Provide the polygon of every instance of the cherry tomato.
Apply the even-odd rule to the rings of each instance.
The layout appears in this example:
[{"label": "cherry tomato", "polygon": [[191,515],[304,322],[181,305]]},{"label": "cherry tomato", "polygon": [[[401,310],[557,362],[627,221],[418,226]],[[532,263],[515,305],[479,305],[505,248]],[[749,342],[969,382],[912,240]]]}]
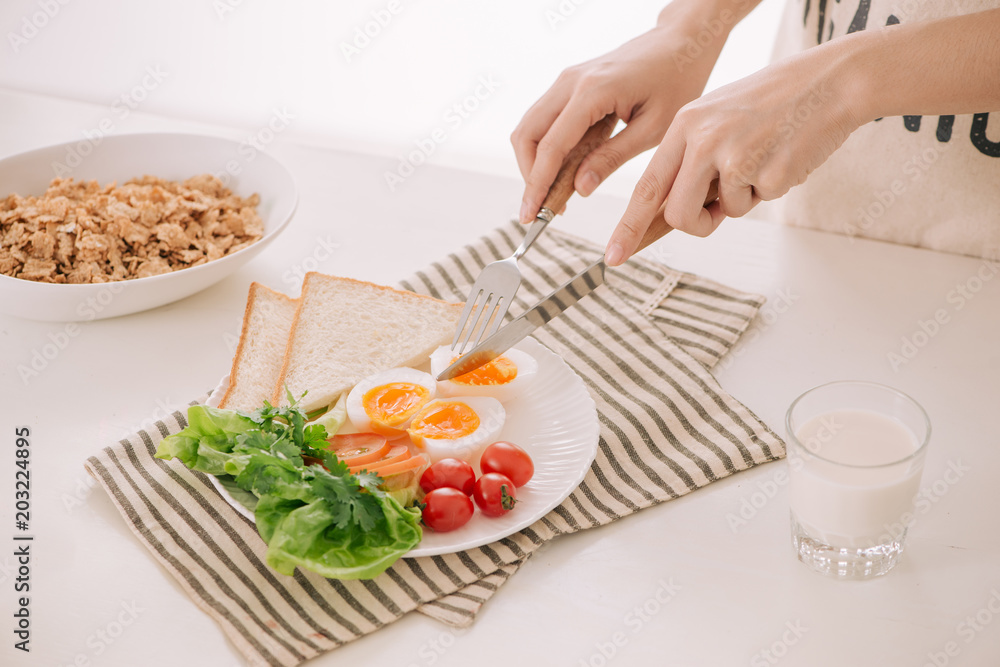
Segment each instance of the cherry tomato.
[{"label": "cherry tomato", "polygon": [[425,470],[420,480],[421,488],[426,492],[445,487],[456,489],[468,496],[472,495],[475,484],[475,474],[471,465],[464,461],[452,458],[446,458],[438,461]]},{"label": "cherry tomato", "polygon": [[481,457],[480,464],[483,474],[495,472],[506,476],[513,482],[516,487],[520,487],[527,483],[533,476],[534,468],[531,458],[522,448],[510,442],[500,441],[489,445],[484,451]]},{"label": "cherry tomato", "polygon": [[491,517],[499,517],[513,509],[516,502],[516,491],[513,482],[507,477],[498,473],[486,473],[479,478],[475,485],[474,496],[476,503],[484,514]]},{"label": "cherry tomato", "polygon": [[471,518],[474,512],[473,502],[468,496],[459,490],[448,487],[442,487],[431,491],[425,496],[422,516],[424,524],[436,532],[448,532],[464,526]]}]

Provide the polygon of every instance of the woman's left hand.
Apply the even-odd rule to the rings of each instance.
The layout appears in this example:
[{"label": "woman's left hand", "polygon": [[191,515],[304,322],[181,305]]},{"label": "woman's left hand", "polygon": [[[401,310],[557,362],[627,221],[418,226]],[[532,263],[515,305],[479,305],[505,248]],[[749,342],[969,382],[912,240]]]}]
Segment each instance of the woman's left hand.
[{"label": "woman's left hand", "polygon": [[[751,76],[722,87],[685,105],[676,115],[634,191],[631,200],[608,245],[605,260],[612,266],[622,263],[635,252],[644,233],[665,201],[664,216],[670,227],[698,236],[707,236],[727,217],[742,217],[760,201],[776,199],[801,182],[831,155],[861,123],[851,92],[851,72],[845,65],[841,45],[830,42],[773,64]],[[714,179],[719,179],[719,200],[707,206],[703,204]]]}]

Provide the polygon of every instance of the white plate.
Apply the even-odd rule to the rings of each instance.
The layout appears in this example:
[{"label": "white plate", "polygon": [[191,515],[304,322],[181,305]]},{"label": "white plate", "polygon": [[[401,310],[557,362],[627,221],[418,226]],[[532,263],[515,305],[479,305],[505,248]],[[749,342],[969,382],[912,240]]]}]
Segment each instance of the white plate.
[{"label": "white plate", "polygon": [[50,146],[0,159],[0,198],[13,192],[23,196],[43,194],[55,174],[53,165],[67,163],[67,155],[87,153],[66,176],[79,180],[96,179],[103,185],[111,181],[123,182],[146,174],[172,180],[183,180],[205,172],[217,175],[237,194],[245,198],[257,192],[260,196],[259,213],[264,223],[264,236],[257,242],[233,254],[199,266],[161,275],[103,284],[59,284],[43,283],[0,275],[0,312],[29,319],[49,321],[80,321],[108,318],[146,310],[178,300],[208,287],[235,271],[259,253],[287,226],[297,206],[298,194],[290,173],[275,159],[261,152],[247,156],[240,143],[219,137],[169,133],[147,133],[104,137],[95,146],[86,140]]},{"label": "white plate", "polygon": [[[485,517],[477,508],[471,521],[460,529],[447,533],[436,533],[424,527],[422,542],[405,556],[418,557],[445,554],[485,545],[511,535],[532,524],[563,502],[583,480],[596,456],[599,439],[599,424],[596,407],[581,378],[557,355],[532,338],[527,338],[515,347],[533,355],[539,363],[538,374],[524,395],[505,404],[507,418],[499,439],[514,442],[526,450],[533,459],[536,473],[527,484],[517,490],[518,504],[510,513],[498,518]],[[234,500],[212,476],[211,481],[231,505],[252,521],[254,514]],[[207,404],[216,406],[228,384],[228,377],[221,381]]]}]

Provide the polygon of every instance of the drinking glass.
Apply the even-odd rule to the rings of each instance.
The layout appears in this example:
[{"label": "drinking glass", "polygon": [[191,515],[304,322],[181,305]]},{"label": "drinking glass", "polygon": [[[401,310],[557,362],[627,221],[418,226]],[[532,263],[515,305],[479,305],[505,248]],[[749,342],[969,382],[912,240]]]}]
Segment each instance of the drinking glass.
[{"label": "drinking glass", "polygon": [[886,574],[895,566],[904,548],[907,529],[914,522],[913,505],[923,469],[931,428],[927,413],[914,399],[891,387],[864,381],[841,381],[818,386],[799,396],[790,406],[785,419],[788,438],[789,490],[792,541],[799,560],[815,571],[842,579],[866,579]]}]

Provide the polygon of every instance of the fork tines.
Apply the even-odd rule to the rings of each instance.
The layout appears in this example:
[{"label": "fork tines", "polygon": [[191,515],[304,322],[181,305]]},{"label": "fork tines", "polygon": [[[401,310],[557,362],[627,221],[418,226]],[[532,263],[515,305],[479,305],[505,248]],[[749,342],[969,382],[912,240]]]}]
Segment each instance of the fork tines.
[{"label": "fork tines", "polygon": [[475,294],[471,294],[460,317],[461,323],[457,329],[450,348],[461,356],[467,347],[474,347],[498,330],[509,305],[509,301],[493,292],[487,294],[484,289],[479,289]]}]

